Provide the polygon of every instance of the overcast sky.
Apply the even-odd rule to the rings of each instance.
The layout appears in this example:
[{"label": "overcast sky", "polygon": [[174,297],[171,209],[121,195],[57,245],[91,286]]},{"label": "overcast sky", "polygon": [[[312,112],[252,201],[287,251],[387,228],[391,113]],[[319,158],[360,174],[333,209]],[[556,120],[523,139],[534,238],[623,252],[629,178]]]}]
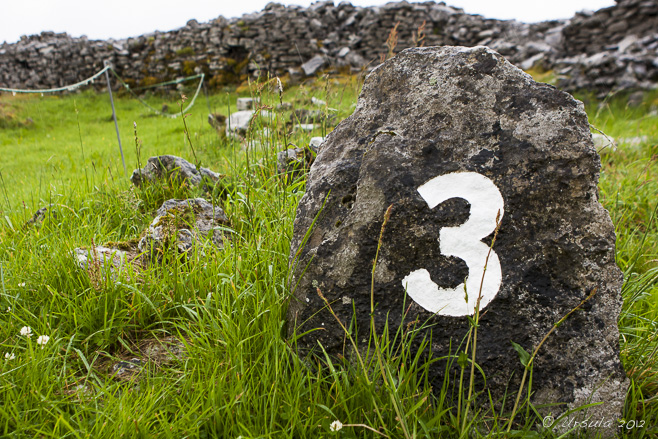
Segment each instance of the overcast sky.
[{"label": "overcast sky", "polygon": [[[271,0],[87,0],[1,0],[0,21],[0,42],[15,42],[23,35],[37,34],[44,31],[66,32],[73,36],[87,35],[91,39],[123,38],[140,35],[158,30],[166,31],[182,27],[192,17],[202,23],[221,16],[229,18],[261,10]],[[579,10],[594,10],[613,5],[615,0],[447,0],[448,5],[463,8],[467,13],[480,14],[488,18],[511,19],[528,22],[571,17]],[[361,6],[382,5],[387,1],[365,0],[351,0],[352,4]],[[311,4],[311,0],[282,0],[278,3],[307,6]],[[341,0],[335,0],[334,4],[338,4]]]}]

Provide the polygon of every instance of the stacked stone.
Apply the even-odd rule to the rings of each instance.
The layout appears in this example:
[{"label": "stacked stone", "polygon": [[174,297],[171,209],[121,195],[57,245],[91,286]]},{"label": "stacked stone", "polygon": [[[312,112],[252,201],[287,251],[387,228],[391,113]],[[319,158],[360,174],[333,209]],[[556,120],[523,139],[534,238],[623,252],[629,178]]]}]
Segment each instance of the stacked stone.
[{"label": "stacked stone", "polygon": [[[0,87],[43,88],[56,87],[81,81],[99,70],[107,59],[130,86],[143,86],[205,72],[212,88],[233,83],[267,72],[274,74],[309,75],[330,67],[356,71],[375,67],[388,52],[386,42],[392,29],[397,28],[397,51],[421,44],[425,46],[457,45],[470,47],[485,44],[525,70],[540,65],[546,69],[556,68],[562,76],[560,86],[565,89],[590,88],[605,92],[620,88],[649,88],[658,73],[658,64],[655,60],[657,33],[650,32],[658,27],[658,3],[647,0],[624,0],[616,6],[591,14],[580,14],[569,21],[552,21],[535,24],[489,19],[440,3],[389,3],[380,7],[357,7],[345,2],[336,5],[331,1],[318,2],[307,8],[269,3],[263,11],[228,20],[221,17],[204,24],[192,19],[182,28],[168,32],[158,32],[123,40],[97,41],[46,32],[36,36],[24,37],[17,43],[0,45]],[[629,42],[628,35],[636,35],[637,39]]]},{"label": "stacked stone", "polygon": [[114,51],[112,44],[100,41],[89,41],[86,37],[78,38],[72,38],[66,34],[58,34],[51,32],[42,32],[41,34],[27,37],[22,37],[20,41],[14,44],[3,44],[0,49],[0,84],[5,87],[36,88],[54,88],[72,84],[91,76],[103,67],[103,59],[107,59]]},{"label": "stacked stone", "polygon": [[555,60],[555,65],[560,76],[558,84],[562,89],[573,90],[585,88],[604,94],[611,90],[654,89],[658,80],[658,2],[654,0],[619,0],[617,5],[594,12],[577,14],[563,30],[562,58]]},{"label": "stacked stone", "polygon": [[558,76],[558,87],[568,90],[589,89],[604,95],[611,90],[619,91],[656,88],[658,81],[658,32],[640,39],[634,35],[629,35],[617,44],[607,46],[605,50],[589,56],[584,54],[556,60],[555,65]]},{"label": "stacked stone", "polygon": [[578,13],[563,30],[565,38],[563,46],[565,55],[574,56],[581,54],[591,55],[605,50],[610,46],[617,44],[629,35],[634,35],[640,38],[651,35],[655,35],[658,29],[658,3],[654,0],[618,0],[617,5],[599,10],[595,12],[586,12]]}]

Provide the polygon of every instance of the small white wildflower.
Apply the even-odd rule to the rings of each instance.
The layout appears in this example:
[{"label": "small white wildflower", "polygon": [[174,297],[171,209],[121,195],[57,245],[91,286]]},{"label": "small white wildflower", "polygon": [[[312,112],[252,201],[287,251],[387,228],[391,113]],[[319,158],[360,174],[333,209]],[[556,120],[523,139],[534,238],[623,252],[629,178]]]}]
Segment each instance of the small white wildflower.
[{"label": "small white wildflower", "polygon": [[23,283],[19,283],[18,286],[23,288],[24,286],[25,288],[26,284],[25,282],[21,282]]},{"label": "small white wildflower", "polygon": [[42,335],[38,337],[37,342],[38,345],[41,345],[42,350],[46,344],[47,344],[49,340],[49,336],[45,335]]},{"label": "small white wildflower", "polygon": [[277,85],[279,90],[279,94],[282,94],[283,92],[283,88],[282,83],[279,77],[276,77]]},{"label": "small white wildflower", "polygon": [[12,308],[9,306],[8,305],[6,312],[9,313],[12,311]]},{"label": "small white wildflower", "polygon": [[343,425],[339,420],[334,420],[330,425],[330,431],[334,431],[332,432],[338,431],[342,429]]},{"label": "small white wildflower", "polygon": [[6,360],[11,360],[15,359],[15,355],[16,354],[7,352],[4,357],[5,357]]},{"label": "small white wildflower", "polygon": [[23,326],[20,331],[20,335],[30,338],[32,334],[31,329],[29,326]]}]

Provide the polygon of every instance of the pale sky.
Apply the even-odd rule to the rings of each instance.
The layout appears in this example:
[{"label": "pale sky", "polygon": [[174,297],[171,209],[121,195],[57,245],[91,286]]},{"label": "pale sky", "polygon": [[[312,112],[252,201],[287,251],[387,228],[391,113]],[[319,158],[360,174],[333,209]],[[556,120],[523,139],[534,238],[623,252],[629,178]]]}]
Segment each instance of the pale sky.
[{"label": "pale sky", "polygon": [[[85,35],[92,39],[118,39],[140,35],[158,30],[167,31],[182,27],[192,18],[204,23],[221,15],[227,18],[238,17],[243,14],[262,10],[270,0],[77,0],[0,0],[0,42],[15,42],[23,35],[37,34],[44,31],[66,32],[74,37]],[[572,17],[576,11],[593,10],[614,5],[614,0],[447,0],[448,5],[464,9],[468,13],[479,14],[488,18],[509,19],[530,22]],[[386,0],[351,0],[352,5],[369,6],[386,4]],[[312,0],[280,0],[279,3],[309,6]],[[337,6],[341,0],[334,0]]]}]

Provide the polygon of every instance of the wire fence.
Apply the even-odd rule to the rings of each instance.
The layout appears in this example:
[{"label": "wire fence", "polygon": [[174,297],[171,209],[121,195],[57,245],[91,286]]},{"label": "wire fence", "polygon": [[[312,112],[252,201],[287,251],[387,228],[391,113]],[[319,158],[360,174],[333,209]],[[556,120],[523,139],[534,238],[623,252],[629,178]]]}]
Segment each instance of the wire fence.
[{"label": "wire fence", "polygon": [[[203,73],[195,75],[133,89],[119,75],[111,66],[109,62],[105,60],[105,66],[95,74],[83,80],[73,84],[55,88],[43,89],[24,89],[0,87],[0,92],[7,92],[11,93],[15,96],[18,94],[39,94],[43,95],[48,93],[71,92],[91,84],[100,76],[105,75],[110,99],[117,138],[125,175],[126,171],[126,167],[117,120],[109,73],[110,71],[116,79],[131,96],[150,111],[162,117],[175,118],[182,116],[190,110],[195,104],[201,90],[204,84],[205,75]],[[166,113],[157,109],[152,106],[136,93],[136,91],[151,89],[181,84],[196,79],[200,80],[194,94],[188,106],[177,113]],[[207,94],[206,92],[206,100],[210,112],[210,107]]]},{"label": "wire fence", "polygon": [[33,94],[38,93],[44,94],[45,93],[54,93],[66,91],[74,91],[81,87],[91,84],[96,79],[102,75],[107,71],[112,68],[108,65],[103,68],[103,69],[96,73],[92,76],[84,80],[77,83],[61,87],[48,89],[36,89],[34,90],[24,89],[6,88],[0,87],[0,91],[6,92],[10,92],[14,95],[21,93]]},{"label": "wire fence", "polygon": [[[200,74],[171,81],[164,82],[148,86],[133,89],[112,69],[111,71],[116,78],[130,94],[144,106],[154,113],[164,117],[175,118],[179,117],[187,112],[193,107],[202,88],[205,76],[204,74]],[[136,95],[135,90],[142,90],[155,88],[178,84],[196,79],[199,78],[199,82],[194,95],[189,105],[179,113],[166,113],[158,110],[149,104],[137,94]]]},{"label": "wire fence", "polygon": [[[83,87],[91,84],[106,72],[111,72],[124,89],[128,91],[134,98],[150,111],[163,117],[176,118],[190,110],[195,104],[204,84],[205,76],[203,73],[147,86],[132,88],[110,65],[106,65],[105,67],[90,77],[74,84],[48,89],[28,89],[8,88],[0,87],[0,92],[8,92],[14,95],[23,93],[28,94],[38,94],[55,93],[69,91],[75,91]],[[179,113],[166,113],[157,109],[152,106],[136,93],[136,91],[159,88],[171,85],[176,85],[197,79],[200,79],[195,92],[188,106]]]}]

